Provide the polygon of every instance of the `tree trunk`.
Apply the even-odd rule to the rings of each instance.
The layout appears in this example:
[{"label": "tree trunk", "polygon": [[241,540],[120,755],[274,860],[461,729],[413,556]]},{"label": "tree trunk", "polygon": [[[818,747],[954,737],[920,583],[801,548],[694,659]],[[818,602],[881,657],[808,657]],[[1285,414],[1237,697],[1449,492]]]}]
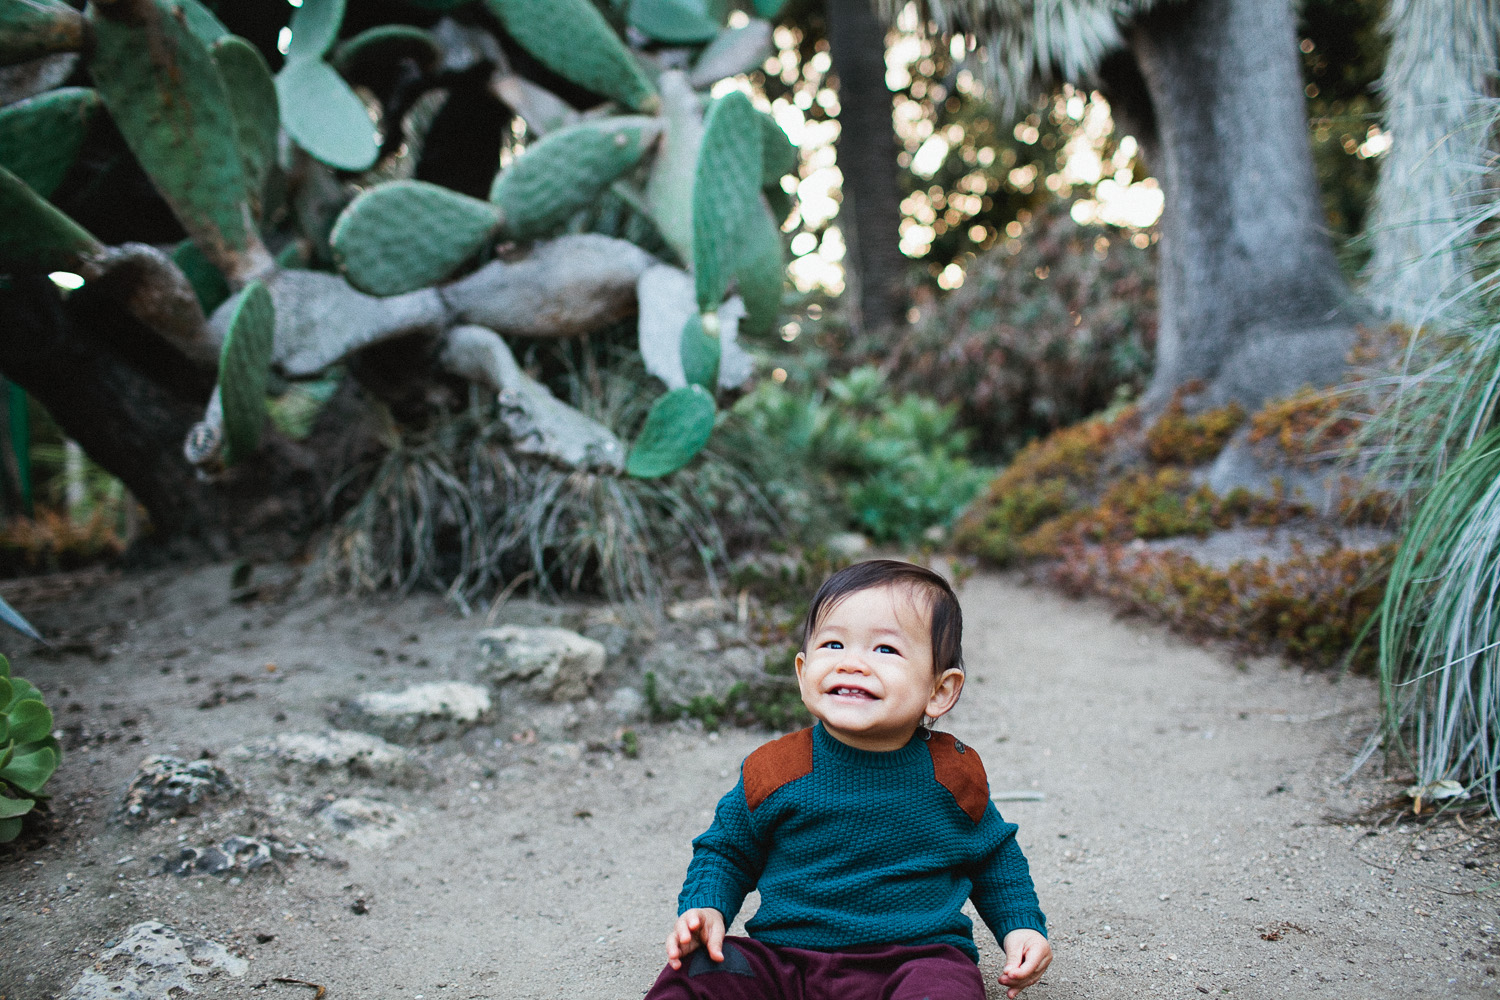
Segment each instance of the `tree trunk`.
[{"label": "tree trunk", "polygon": [[150,514],[153,534],[146,546],[172,556],[218,558],[233,554],[275,559],[292,555],[325,516],[325,495],[340,474],[367,453],[378,432],[352,389],[330,403],[307,440],[291,441],[268,428],[257,454],[211,481],[200,479],[183,454],[183,438],[202,414],[213,385],[212,373],[200,371],[103,295],[84,288],[63,301],[53,284],[43,276],[12,275],[0,287],[0,370],[45,406],[66,434],[81,445],[89,457],[120,479]]},{"label": "tree trunk", "polygon": [[868,0],[827,0],[828,34],[833,72],[837,75],[840,110],[836,160],[843,177],[839,224],[848,249],[845,259],[846,283],[845,302],[852,307],[851,325],[855,331],[877,331],[903,321],[905,307],[905,277],[909,263],[899,249],[900,198],[891,94],[885,84],[885,28]]},{"label": "tree trunk", "polygon": [[1149,90],[1157,134],[1155,171],[1166,197],[1159,251],[1159,326],[1156,370],[1145,402],[1161,406],[1184,381],[1201,380],[1208,385],[1207,403],[1237,400],[1249,408],[1307,385],[1329,384],[1342,374],[1358,314],[1326,232],[1312,165],[1296,50],[1295,21],[1291,0],[1193,0],[1163,5],[1132,23],[1129,41]]}]

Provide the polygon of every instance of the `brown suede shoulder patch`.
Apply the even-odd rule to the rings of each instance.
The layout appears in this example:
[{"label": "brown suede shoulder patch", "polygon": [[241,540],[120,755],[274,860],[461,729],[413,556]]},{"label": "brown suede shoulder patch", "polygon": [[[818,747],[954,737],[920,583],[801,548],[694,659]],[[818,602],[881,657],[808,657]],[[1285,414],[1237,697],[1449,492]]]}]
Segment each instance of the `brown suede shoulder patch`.
[{"label": "brown suede shoulder patch", "polygon": [[748,809],[752,812],[777,789],[812,772],[813,768],[813,731],[808,728],[787,735],[762,746],[747,757],[742,768],[744,788]]},{"label": "brown suede shoulder patch", "polygon": [[989,803],[989,793],[986,772],[978,754],[974,749],[947,733],[931,731],[927,744],[933,763],[935,779],[951,793],[962,810],[976,823],[980,821]]}]

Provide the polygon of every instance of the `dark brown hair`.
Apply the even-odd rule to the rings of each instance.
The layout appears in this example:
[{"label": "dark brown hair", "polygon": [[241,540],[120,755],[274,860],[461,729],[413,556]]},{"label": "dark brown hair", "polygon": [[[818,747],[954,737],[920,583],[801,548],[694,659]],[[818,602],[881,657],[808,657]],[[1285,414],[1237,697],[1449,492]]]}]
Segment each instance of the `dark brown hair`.
[{"label": "dark brown hair", "polygon": [[812,601],[803,624],[801,650],[805,653],[811,635],[820,619],[839,603],[854,593],[884,586],[905,585],[928,599],[934,677],[951,668],[963,669],[961,642],[962,638],[962,614],[957,598],[948,582],[930,569],[904,561],[885,559],[875,559],[854,564],[831,575],[821,584]]}]

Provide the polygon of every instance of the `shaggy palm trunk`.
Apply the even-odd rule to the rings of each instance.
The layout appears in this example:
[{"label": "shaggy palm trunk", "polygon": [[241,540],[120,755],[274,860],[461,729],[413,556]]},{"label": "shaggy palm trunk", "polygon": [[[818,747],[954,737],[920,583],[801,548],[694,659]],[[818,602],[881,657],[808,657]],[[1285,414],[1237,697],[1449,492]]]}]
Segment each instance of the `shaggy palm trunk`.
[{"label": "shaggy palm trunk", "polygon": [[843,178],[839,223],[848,248],[845,263],[847,282],[845,300],[858,310],[852,318],[854,330],[878,331],[900,322],[905,310],[904,283],[907,261],[899,249],[900,204],[891,95],[885,84],[885,29],[868,0],[827,0],[828,33],[833,70],[837,75],[840,110],[837,162]]},{"label": "shaggy palm trunk", "polygon": [[1146,399],[1159,406],[1185,381],[1203,380],[1213,402],[1235,399],[1250,407],[1308,384],[1326,384],[1340,377],[1357,318],[1326,231],[1313,170],[1296,53],[1295,19],[1291,0],[1190,0],[1162,6],[1132,23],[1129,42],[1147,85],[1157,131],[1153,169],[1163,186],[1166,200],[1159,251],[1160,308],[1157,367]]}]

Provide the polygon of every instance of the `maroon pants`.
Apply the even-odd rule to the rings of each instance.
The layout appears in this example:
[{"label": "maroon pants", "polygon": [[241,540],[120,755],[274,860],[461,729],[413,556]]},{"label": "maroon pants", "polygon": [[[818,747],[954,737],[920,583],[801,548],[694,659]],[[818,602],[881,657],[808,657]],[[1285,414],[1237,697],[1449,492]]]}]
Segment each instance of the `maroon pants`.
[{"label": "maroon pants", "polygon": [[985,1000],[985,988],[977,966],[967,955],[950,945],[900,946],[877,946],[841,952],[824,952],[768,945],[750,938],[726,936],[723,948],[725,960],[715,964],[701,946],[688,956],[680,970],[665,968],[644,1000]]}]

